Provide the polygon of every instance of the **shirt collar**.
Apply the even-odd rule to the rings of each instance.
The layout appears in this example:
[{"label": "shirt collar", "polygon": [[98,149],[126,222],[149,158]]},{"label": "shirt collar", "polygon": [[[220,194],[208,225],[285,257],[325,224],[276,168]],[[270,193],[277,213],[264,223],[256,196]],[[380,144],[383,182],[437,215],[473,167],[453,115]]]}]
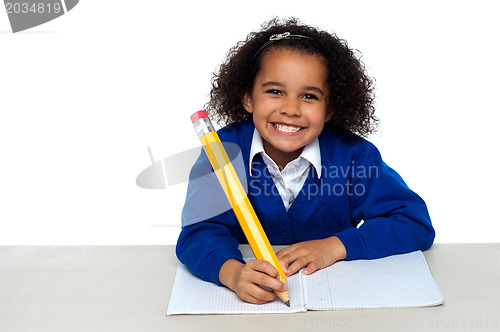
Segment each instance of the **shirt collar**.
[{"label": "shirt collar", "polygon": [[[299,158],[302,157],[309,161],[314,167],[319,179],[321,176],[321,156],[319,143],[319,139],[315,138],[313,141],[305,146]],[[265,153],[263,145],[263,141],[261,136],[255,128],[254,131],[251,144],[249,159],[249,167],[250,175],[252,175],[252,163],[255,156],[260,153]]]}]

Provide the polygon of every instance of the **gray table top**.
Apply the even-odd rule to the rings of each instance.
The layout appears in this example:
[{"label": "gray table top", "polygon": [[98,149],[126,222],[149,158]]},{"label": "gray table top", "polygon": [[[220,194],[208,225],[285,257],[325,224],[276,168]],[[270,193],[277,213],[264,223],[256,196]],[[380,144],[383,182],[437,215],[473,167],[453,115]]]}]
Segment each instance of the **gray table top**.
[{"label": "gray table top", "polygon": [[[444,297],[445,305],[425,308],[327,311],[309,311],[305,313],[254,315],[194,315],[165,316],[178,262],[174,253],[174,246],[4,246],[0,246],[0,332],[21,331],[199,331],[266,331],[329,330],[336,329],[354,331],[447,331],[451,330],[472,331],[500,331],[500,244],[436,244],[424,253],[434,277]],[[242,246],[243,255],[251,255],[248,246]]]}]

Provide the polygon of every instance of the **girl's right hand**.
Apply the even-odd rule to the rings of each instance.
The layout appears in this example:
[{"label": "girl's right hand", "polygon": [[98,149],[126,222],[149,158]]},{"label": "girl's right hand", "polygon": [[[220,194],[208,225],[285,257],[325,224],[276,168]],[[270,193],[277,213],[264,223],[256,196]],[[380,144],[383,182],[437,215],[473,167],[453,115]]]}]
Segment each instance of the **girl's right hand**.
[{"label": "girl's right hand", "polygon": [[269,302],[275,299],[276,295],[273,291],[267,290],[260,286],[264,286],[279,291],[286,291],[287,285],[279,280],[279,274],[275,267],[267,261],[254,259],[249,261],[245,264],[231,258],[223,264],[219,272],[219,279],[221,283],[233,291],[243,300],[250,303],[261,304]]}]

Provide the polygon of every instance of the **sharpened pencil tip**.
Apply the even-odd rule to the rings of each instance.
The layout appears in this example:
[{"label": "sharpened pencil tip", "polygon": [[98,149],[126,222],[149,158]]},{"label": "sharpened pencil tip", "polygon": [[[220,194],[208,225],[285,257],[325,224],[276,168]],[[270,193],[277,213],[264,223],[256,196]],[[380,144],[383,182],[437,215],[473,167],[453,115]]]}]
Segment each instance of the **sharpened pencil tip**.
[{"label": "sharpened pencil tip", "polygon": [[290,301],[286,301],[285,303],[289,308],[290,306]]}]

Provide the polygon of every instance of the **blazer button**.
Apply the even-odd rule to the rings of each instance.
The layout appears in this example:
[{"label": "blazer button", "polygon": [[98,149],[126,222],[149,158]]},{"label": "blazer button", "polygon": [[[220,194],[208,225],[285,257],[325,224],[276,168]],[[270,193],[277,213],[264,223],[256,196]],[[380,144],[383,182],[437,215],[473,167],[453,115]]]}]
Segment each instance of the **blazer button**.
[{"label": "blazer button", "polygon": [[290,235],[288,232],[284,231],[283,230],[282,234],[281,234],[283,239],[288,239]]}]

